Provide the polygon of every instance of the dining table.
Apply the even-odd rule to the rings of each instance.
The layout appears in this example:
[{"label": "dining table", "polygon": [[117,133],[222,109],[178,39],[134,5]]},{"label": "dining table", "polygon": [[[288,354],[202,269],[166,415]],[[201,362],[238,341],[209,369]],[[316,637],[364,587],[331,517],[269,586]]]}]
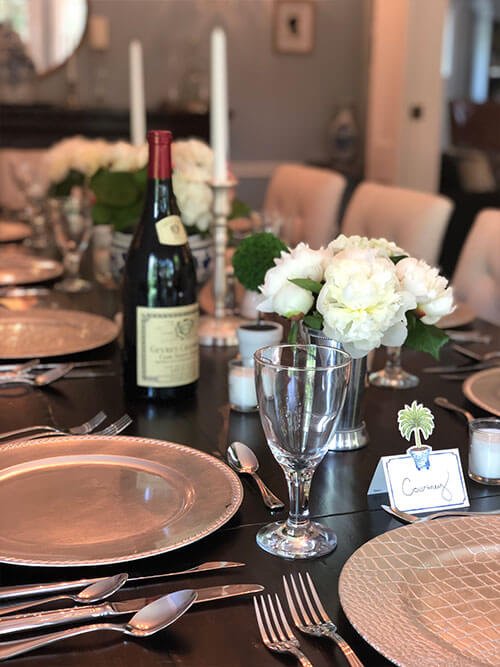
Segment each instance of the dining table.
[{"label": "dining table", "polygon": [[[170,552],[138,560],[88,567],[41,567],[0,563],[0,586],[74,579],[127,572],[131,577],[186,569],[203,562],[221,560],[243,562],[245,566],[194,576],[183,576],[119,591],[113,599],[160,595],[177,589],[237,583],[258,583],[265,587],[264,593],[278,593],[284,602],[282,575],[310,572],[326,611],[337,625],[339,634],[348,642],[366,667],[380,667],[393,664],[354,630],[340,604],[338,583],[342,567],[355,551],[377,536],[400,529],[403,524],[380,508],[388,500],[385,494],[366,495],[380,456],[403,454],[409,445],[398,432],[397,412],[415,399],[433,410],[436,427],[429,442],[434,450],[459,448],[472,510],[484,511],[500,509],[500,486],[484,486],[467,478],[468,432],[466,421],[460,416],[433,406],[433,397],[442,395],[479,416],[487,414],[463,397],[462,383],[423,372],[423,367],[438,363],[420,352],[404,349],[403,366],[421,379],[417,387],[408,391],[366,387],[363,407],[370,442],[359,450],[330,452],[323,458],[312,481],[310,514],[336,532],[339,544],[330,555],[311,560],[284,560],[260,550],[255,541],[257,530],[272,520],[285,519],[288,505],[285,477],[268,448],[258,412],[236,412],[228,406],[227,363],[237,355],[237,347],[200,347],[200,378],[194,398],[178,403],[137,401],[127,395],[123,386],[120,339],[99,349],[60,358],[57,360],[110,360],[109,372],[98,377],[62,378],[46,388],[4,387],[0,392],[0,432],[40,423],[64,428],[81,422],[103,409],[112,421],[127,412],[134,421],[122,435],[179,443],[224,461],[228,445],[235,440],[246,443],[258,456],[262,480],[285,502],[285,510],[271,513],[263,503],[255,482],[248,476],[241,476],[244,498],[237,512],[225,525],[204,538]],[[18,667],[46,667],[58,664],[68,667],[157,667],[164,664],[186,667],[251,667],[295,664],[293,657],[271,653],[262,643],[250,596],[196,605],[170,627],[149,638],[137,639],[105,632],[82,635],[14,659]],[[90,312],[113,318],[120,309],[120,292],[96,285],[87,293],[70,295],[50,293],[51,307],[62,307]],[[304,636],[296,630],[301,646],[315,667],[340,666],[348,664],[338,647],[326,638]],[[470,346],[481,351],[500,349],[500,329],[478,319],[470,325],[491,337],[490,344]],[[461,356],[448,345],[442,351],[439,364],[462,363]],[[374,371],[384,365],[384,351],[377,350],[371,362]],[[376,603],[368,590],[364,603],[368,608]],[[3,505],[1,513],[9,513],[12,509]],[[378,622],[384,624],[383,609]],[[87,497],[90,508],[94,498]]]}]

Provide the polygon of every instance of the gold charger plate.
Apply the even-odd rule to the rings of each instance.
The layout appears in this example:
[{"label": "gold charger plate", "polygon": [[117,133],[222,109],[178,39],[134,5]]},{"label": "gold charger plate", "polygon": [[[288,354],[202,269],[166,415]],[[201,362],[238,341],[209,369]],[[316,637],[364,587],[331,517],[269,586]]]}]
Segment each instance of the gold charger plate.
[{"label": "gold charger plate", "polygon": [[443,329],[453,328],[463,326],[472,323],[477,316],[467,303],[457,303],[454,311],[440,319],[437,323],[436,326]]},{"label": "gold charger plate", "polygon": [[133,437],[72,436],[9,444],[0,448],[0,506],[4,508],[0,515],[0,562],[33,566],[87,566],[128,561],[165,553],[200,540],[225,524],[238,510],[243,498],[242,486],[236,474],[224,463],[207,454],[176,443]]},{"label": "gold charger plate", "polygon": [[339,583],[340,600],[348,618],[359,634],[377,650],[397,665],[404,667],[473,667],[486,666],[497,667],[500,663],[500,516],[450,518],[414,524],[390,531],[367,542],[350,557],[342,570]]},{"label": "gold charger plate", "polygon": [[27,224],[15,221],[0,221],[0,242],[10,242],[21,241],[27,238],[31,235],[31,228]]},{"label": "gold charger plate", "polygon": [[478,372],[470,376],[464,381],[462,389],[464,394],[470,401],[484,410],[500,417],[500,367],[497,367]]},{"label": "gold charger plate", "polygon": [[40,358],[77,353],[100,347],[114,340],[118,334],[118,326],[112,321],[103,317],[80,311],[35,308],[28,311],[9,311],[0,309],[0,358],[7,359],[15,358],[20,359]]},{"label": "gold charger plate", "polygon": [[40,258],[15,252],[0,252],[0,286],[9,286],[22,285],[47,281],[60,276],[63,272],[63,267],[61,263],[50,259]]}]

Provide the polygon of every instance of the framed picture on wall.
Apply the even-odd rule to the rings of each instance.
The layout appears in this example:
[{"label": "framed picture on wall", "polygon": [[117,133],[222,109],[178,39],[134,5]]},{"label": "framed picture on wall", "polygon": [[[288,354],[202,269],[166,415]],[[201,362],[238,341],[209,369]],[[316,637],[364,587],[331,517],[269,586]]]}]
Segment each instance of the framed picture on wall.
[{"label": "framed picture on wall", "polygon": [[275,0],[273,31],[274,48],[278,53],[297,54],[306,54],[312,52],[314,45],[315,23],[315,5],[314,0]]}]

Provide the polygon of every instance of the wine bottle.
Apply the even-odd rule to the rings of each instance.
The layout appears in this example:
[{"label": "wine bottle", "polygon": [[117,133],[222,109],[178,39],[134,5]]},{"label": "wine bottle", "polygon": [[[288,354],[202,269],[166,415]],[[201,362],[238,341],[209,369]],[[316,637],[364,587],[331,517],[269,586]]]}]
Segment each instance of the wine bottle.
[{"label": "wine bottle", "polygon": [[172,187],[171,148],[172,134],[168,131],[155,130],[148,132],[149,153],[148,178],[145,205],[128,253],[124,270],[123,293],[124,325],[124,378],[127,393],[135,397],[156,400],[177,400],[193,394],[199,375],[198,313],[195,267]]}]

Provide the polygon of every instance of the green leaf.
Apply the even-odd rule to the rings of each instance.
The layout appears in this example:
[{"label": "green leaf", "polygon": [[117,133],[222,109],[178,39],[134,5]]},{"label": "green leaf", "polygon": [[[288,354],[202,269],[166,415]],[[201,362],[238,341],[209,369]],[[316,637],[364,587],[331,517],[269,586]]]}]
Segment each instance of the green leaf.
[{"label": "green leaf", "polygon": [[249,217],[252,211],[252,209],[244,202],[236,198],[232,201],[232,208],[228,219],[232,219],[243,218]]},{"label": "green leaf", "polygon": [[323,326],[323,316],[315,310],[314,312],[309,314],[304,317],[304,323],[309,327],[316,330],[321,330]]},{"label": "green leaf", "polygon": [[426,325],[416,315],[414,311],[408,311],[406,314],[408,331],[408,335],[404,345],[413,349],[431,354],[434,358],[439,359],[440,350],[445,343],[449,340],[449,337],[440,329],[432,325]]},{"label": "green leaf", "polygon": [[103,204],[96,203],[92,208],[92,216],[94,224],[98,225],[107,224],[111,224],[111,208]]},{"label": "green leaf", "polygon": [[408,257],[407,255],[394,255],[396,256],[391,256],[390,258],[393,263],[396,264],[400,261]]},{"label": "green leaf", "polygon": [[90,186],[96,197],[97,203],[105,204],[109,206],[122,207],[126,207],[136,203],[141,195],[141,191],[132,173],[122,172],[111,172],[107,170],[101,169],[91,178]]},{"label": "green leaf", "polygon": [[49,195],[53,197],[65,197],[69,196],[71,189],[75,186],[83,186],[85,179],[84,173],[71,169],[64,180],[52,185],[49,190]]},{"label": "green leaf", "polygon": [[304,278],[295,278],[288,281],[294,284],[315,294],[319,294],[322,288],[322,283],[310,279]]},{"label": "green leaf", "polygon": [[132,173],[134,180],[142,192],[146,193],[145,192],[147,184],[147,167],[145,167]]}]

